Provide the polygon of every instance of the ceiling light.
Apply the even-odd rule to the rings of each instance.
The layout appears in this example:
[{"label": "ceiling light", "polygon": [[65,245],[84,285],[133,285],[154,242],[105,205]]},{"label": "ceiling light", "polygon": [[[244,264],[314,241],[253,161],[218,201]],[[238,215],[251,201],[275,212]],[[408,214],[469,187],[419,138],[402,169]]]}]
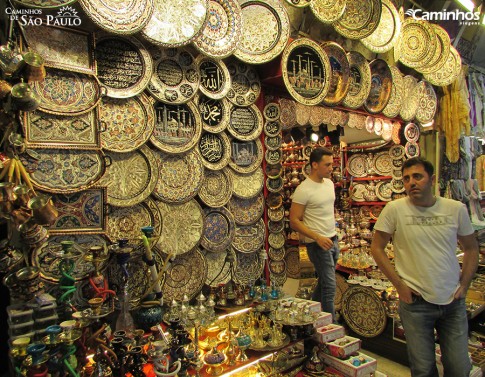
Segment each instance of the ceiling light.
[{"label": "ceiling light", "polygon": [[464,7],[469,11],[472,12],[474,10],[475,6],[475,4],[470,0],[457,0],[458,3]]},{"label": "ceiling light", "polygon": [[311,141],[316,142],[319,140],[319,135],[317,133],[313,132],[312,133],[310,136]]}]

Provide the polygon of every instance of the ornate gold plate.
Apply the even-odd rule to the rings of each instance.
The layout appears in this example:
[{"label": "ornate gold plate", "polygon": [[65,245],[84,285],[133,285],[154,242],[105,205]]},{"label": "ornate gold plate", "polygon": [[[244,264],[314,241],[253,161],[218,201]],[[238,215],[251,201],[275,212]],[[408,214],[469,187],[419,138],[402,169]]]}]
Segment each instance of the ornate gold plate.
[{"label": "ornate gold plate", "polygon": [[341,46],[334,42],[326,42],[322,44],[322,48],[329,58],[331,69],[331,75],[329,91],[323,100],[324,105],[333,106],[340,104],[345,97],[349,89],[350,79],[349,81],[350,73],[350,65],[345,51]]},{"label": "ornate gold plate", "polygon": [[452,46],[450,46],[450,53],[446,62],[438,71],[423,75],[426,80],[433,85],[440,86],[445,86],[449,85],[454,82],[461,70],[461,59],[460,55],[456,49]]},{"label": "ornate gold plate", "polygon": [[416,119],[419,123],[424,124],[431,122],[434,118],[437,108],[437,97],[433,87],[430,83],[424,81],[423,84],[418,86],[418,98],[419,96],[418,104],[418,108],[416,114]]},{"label": "ornate gold plate", "polygon": [[232,176],[227,168],[216,171],[206,171],[203,181],[198,194],[201,201],[206,205],[210,207],[219,207],[224,206],[228,203],[232,196],[233,188]]},{"label": "ornate gold plate", "polygon": [[266,236],[266,229],[262,218],[259,221],[251,225],[236,225],[235,235],[231,245],[238,251],[242,253],[253,253],[260,250],[263,247]]},{"label": "ornate gold plate", "polygon": [[231,105],[226,99],[213,99],[201,94],[195,96],[194,101],[199,111],[202,123],[202,128],[206,131],[214,133],[218,133],[223,131],[226,129],[229,122],[229,118]]},{"label": "ornate gold plate", "polygon": [[401,118],[405,121],[411,121],[415,116],[418,108],[419,102],[418,94],[419,86],[417,79],[410,75],[406,75],[403,80],[404,84],[403,97],[403,104],[401,108],[400,113]]},{"label": "ornate gold plate", "polygon": [[362,44],[374,53],[383,53],[389,51],[398,41],[401,30],[401,20],[398,12],[393,3],[389,0],[382,0],[382,11],[379,23],[377,27],[371,35],[361,40]]},{"label": "ornate gold plate", "polygon": [[221,284],[227,284],[231,279],[231,275],[230,264],[225,262],[227,256],[227,252],[223,252],[215,253],[208,251],[204,251],[204,257],[207,263],[207,275],[206,279],[205,284],[211,287],[217,287]]},{"label": "ornate gold plate", "polygon": [[393,83],[388,103],[382,111],[384,115],[390,118],[393,118],[398,116],[402,106],[404,98],[403,96],[404,86],[403,76],[399,70],[396,66],[391,66],[390,69],[391,70],[392,82]]},{"label": "ornate gold plate", "polygon": [[227,67],[231,76],[232,86],[227,95],[226,98],[236,106],[249,106],[255,103],[261,92],[261,85],[258,73],[255,68],[243,62],[241,62],[235,59],[232,59],[227,63]]},{"label": "ornate gold plate", "polygon": [[392,88],[392,77],[390,69],[387,63],[381,59],[375,59],[370,63],[371,75],[371,89],[364,106],[369,113],[376,114],[382,111],[388,103]]},{"label": "ornate gold plate", "polygon": [[236,225],[232,213],[224,207],[220,207],[218,208],[206,208],[204,211],[204,233],[201,240],[201,246],[210,251],[215,252],[223,252],[229,248],[235,236],[235,229]]},{"label": "ornate gold plate", "polygon": [[264,107],[263,112],[264,119],[267,121],[278,121],[280,116],[281,110],[280,106],[278,103],[274,102],[270,102]]},{"label": "ornate gold plate", "polygon": [[437,41],[436,35],[433,27],[426,20],[417,20],[411,17],[405,19],[401,31],[401,35],[399,40],[400,62],[409,67],[416,68],[426,66],[433,56],[435,52]]},{"label": "ornate gold plate", "polygon": [[258,139],[263,129],[263,118],[260,111],[256,105],[251,105],[245,107],[233,106],[230,110],[229,123],[227,127],[228,132],[234,137],[242,141],[249,141]]},{"label": "ornate gold plate", "polygon": [[236,252],[236,262],[233,268],[233,279],[237,284],[246,285],[254,284],[264,271],[264,265],[265,261],[258,252],[250,253],[244,253]]},{"label": "ornate gold plate", "polygon": [[249,174],[245,174],[229,171],[232,176],[233,186],[233,195],[245,199],[249,199],[254,197],[258,195],[261,191],[263,187],[264,181],[264,174],[262,169],[258,168],[253,172]]},{"label": "ornate gold plate", "polygon": [[343,36],[350,39],[361,39],[370,36],[378,26],[381,16],[382,7],[381,0],[366,0],[362,1],[347,1],[346,8],[344,14],[334,25],[336,31]]},{"label": "ornate gold plate", "polygon": [[296,104],[296,121],[297,125],[301,126],[305,126],[309,123],[311,110],[311,106],[307,106],[298,102]]},{"label": "ornate gold plate", "polygon": [[279,102],[281,110],[280,119],[280,123],[283,130],[291,129],[296,123],[296,102],[293,100],[285,98],[281,98]]},{"label": "ornate gold plate", "polygon": [[228,70],[225,64],[222,60],[217,60],[200,54],[196,59],[196,63],[199,69],[200,79],[200,83],[199,90],[206,96],[213,99],[220,99],[224,98],[230,89],[231,85],[231,78]]},{"label": "ornate gold plate", "polygon": [[228,136],[223,132],[218,134],[206,133],[202,134],[198,144],[198,153],[200,154],[204,167],[211,170],[219,170],[227,166],[231,158],[231,144]]},{"label": "ornate gold plate", "polygon": [[262,216],[264,211],[264,203],[265,203],[263,194],[262,192],[253,198],[247,199],[243,199],[233,196],[227,204],[227,207],[234,217],[236,224],[241,225],[249,225],[253,224],[259,220]]},{"label": "ornate gold plate", "polygon": [[350,73],[349,82],[349,88],[343,102],[344,106],[352,109],[356,109],[362,106],[370,93],[371,87],[371,71],[367,61],[363,55],[356,51],[351,51],[346,54],[349,62]]},{"label": "ornate gold plate", "polygon": [[260,167],[263,159],[263,149],[261,141],[258,139],[246,142],[242,142],[237,140],[231,140],[231,158],[229,161],[229,166],[234,170],[240,173],[250,173]]},{"label": "ornate gold plate", "polygon": [[310,7],[313,13],[317,19],[324,23],[332,23],[338,21],[343,15],[346,8],[347,0],[310,0]]},{"label": "ornate gold plate", "polygon": [[436,36],[437,40],[435,54],[426,66],[420,67],[416,69],[423,74],[427,74],[435,72],[442,68],[446,62],[450,53],[450,44],[451,46],[450,38],[447,31],[440,26],[435,24],[431,24],[434,29]]}]

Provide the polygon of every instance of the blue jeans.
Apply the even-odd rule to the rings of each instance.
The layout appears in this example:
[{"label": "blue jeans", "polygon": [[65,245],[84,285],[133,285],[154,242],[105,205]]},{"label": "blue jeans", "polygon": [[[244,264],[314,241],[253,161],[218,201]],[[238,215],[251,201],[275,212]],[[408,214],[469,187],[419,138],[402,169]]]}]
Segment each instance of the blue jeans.
[{"label": "blue jeans", "polygon": [[413,295],[413,302],[409,304],[399,301],[399,312],[405,333],[411,372],[413,377],[438,377],[435,355],[435,344],[434,329],[436,329],[439,339],[444,370],[444,377],[464,377],[469,376],[471,365],[468,353],[468,325],[465,302],[465,298],[456,300],[446,305],[438,305],[427,302],[422,297]]},{"label": "blue jeans", "polygon": [[338,241],[336,239],[332,248],[328,250],[324,250],[315,242],[306,244],[308,257],[313,264],[318,278],[318,282],[312,296],[312,300],[320,302],[322,305],[322,310],[325,312],[331,313],[334,321],[335,321],[335,314],[334,303],[336,288],[335,268],[339,255]]}]

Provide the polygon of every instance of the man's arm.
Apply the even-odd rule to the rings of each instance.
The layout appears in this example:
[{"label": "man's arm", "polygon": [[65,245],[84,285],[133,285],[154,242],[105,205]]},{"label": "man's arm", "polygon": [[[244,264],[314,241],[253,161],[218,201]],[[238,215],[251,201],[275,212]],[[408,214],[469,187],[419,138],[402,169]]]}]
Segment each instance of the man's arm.
[{"label": "man's arm", "polygon": [[303,222],[303,218],[305,210],[305,206],[304,205],[292,202],[289,218],[290,218],[290,227],[301,234],[316,241],[320,247],[321,247],[325,250],[329,250],[333,245],[333,243],[331,239],[323,236],[308,228]]},{"label": "man's arm", "polygon": [[460,286],[456,292],[454,297],[457,299],[465,297],[470,284],[477,269],[478,265],[479,256],[478,255],[478,243],[476,237],[474,233],[466,236],[458,236],[458,240],[462,248],[464,253],[462,266],[462,270],[460,280]]}]

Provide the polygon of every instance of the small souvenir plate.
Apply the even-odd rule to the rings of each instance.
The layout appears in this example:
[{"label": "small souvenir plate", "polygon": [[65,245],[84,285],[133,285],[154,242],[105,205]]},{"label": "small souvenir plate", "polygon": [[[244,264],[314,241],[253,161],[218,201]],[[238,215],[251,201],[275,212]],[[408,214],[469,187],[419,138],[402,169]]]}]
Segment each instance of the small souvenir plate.
[{"label": "small souvenir plate", "polygon": [[282,164],[280,163],[276,164],[266,164],[265,171],[267,177],[273,179],[280,177],[282,173],[283,169]]},{"label": "small souvenir plate", "polygon": [[436,34],[431,24],[425,20],[409,17],[404,20],[401,30],[401,35],[399,41],[399,50],[400,52],[399,61],[410,68],[417,68],[426,66],[433,56],[436,48],[437,42]]},{"label": "small souvenir plate", "polygon": [[390,175],[392,168],[392,159],[388,151],[384,151],[376,154],[375,154],[373,162],[373,166],[377,174],[384,176],[386,176]]},{"label": "small souvenir plate", "polygon": [[236,262],[233,268],[233,278],[236,283],[242,285],[249,285],[254,283],[260,277],[264,270],[264,264],[265,260],[261,258],[260,254],[257,252],[253,253],[236,253]]},{"label": "small souvenir plate", "polygon": [[393,122],[392,136],[391,139],[395,144],[400,144],[401,142],[400,134],[401,132],[401,124],[398,122]]},{"label": "small souvenir plate", "polygon": [[338,44],[334,42],[326,42],[322,44],[322,48],[327,55],[330,61],[331,71],[330,88],[323,100],[324,105],[333,106],[340,104],[345,97],[349,89],[350,79],[349,81],[350,73],[350,65],[345,50]]},{"label": "small souvenir plate", "polygon": [[255,171],[249,174],[244,174],[233,171],[229,171],[232,176],[233,186],[233,195],[234,195],[240,198],[247,199],[253,198],[258,195],[261,191],[263,187],[264,181],[264,174],[262,168],[257,168]]},{"label": "small souvenir plate", "polygon": [[248,141],[257,139],[260,135],[263,129],[263,118],[258,108],[254,104],[246,107],[233,106],[230,111],[229,122],[227,129],[232,136],[243,141]]},{"label": "small souvenir plate", "polygon": [[393,169],[401,169],[404,162],[405,152],[405,151],[404,147],[402,147],[404,152],[403,157],[399,158],[394,158],[392,159]]},{"label": "small souvenir plate", "polygon": [[278,150],[281,148],[282,142],[282,137],[279,135],[275,135],[277,136],[268,137],[270,136],[265,136],[264,141],[265,146],[267,150],[272,151]]},{"label": "small souvenir plate", "polygon": [[280,232],[281,233],[270,233],[268,237],[268,242],[270,246],[276,249],[278,249],[283,248],[286,240],[285,234]]},{"label": "small souvenir plate", "polygon": [[208,0],[184,0],[180,1],[155,1],[153,13],[145,27],[141,31],[141,35],[151,43],[166,48],[184,46],[191,42],[203,28],[206,22],[208,4]]},{"label": "small souvenir plate", "polygon": [[392,199],[392,188],[391,181],[381,181],[377,183],[376,188],[376,194],[378,198],[382,201],[391,201]]},{"label": "small souvenir plate", "polygon": [[150,140],[154,146],[166,153],[183,153],[193,148],[197,143],[201,137],[202,129],[200,115],[195,105],[191,102],[179,105],[172,105],[159,102],[154,105],[156,117],[156,121],[154,130]]},{"label": "small souvenir plate", "polygon": [[358,182],[353,184],[352,189],[352,194],[351,198],[352,200],[357,202],[361,202],[365,201],[364,195],[367,193],[366,185],[369,184],[365,181],[361,182]]},{"label": "small souvenir plate", "polygon": [[286,252],[285,248],[276,249],[269,246],[268,255],[271,260],[279,261],[277,260],[283,260],[285,256]]},{"label": "small souvenir plate", "polygon": [[269,220],[268,223],[268,231],[271,233],[280,233],[284,232],[285,227],[285,223],[283,220],[276,222]]},{"label": "small souvenir plate", "polygon": [[231,158],[231,144],[228,136],[223,132],[216,134],[208,133],[203,133],[198,143],[198,153],[201,155],[202,163],[207,169],[214,170],[219,170],[227,166]]},{"label": "small souvenir plate", "polygon": [[392,192],[397,193],[401,193],[405,192],[405,190],[404,183],[402,179],[396,177],[392,179],[391,184]]},{"label": "small souvenir plate", "polygon": [[286,270],[286,261],[284,260],[277,261],[273,260],[270,260],[268,263],[268,267],[271,273],[277,274],[284,273]]},{"label": "small souvenir plate", "polygon": [[154,152],[156,156],[155,168],[158,168],[159,176],[152,194],[157,198],[167,203],[184,203],[195,197],[201,187],[204,177],[204,169],[200,155],[194,149],[184,154],[171,155],[160,152]]},{"label": "small souvenir plate", "polygon": [[227,284],[231,279],[231,275],[230,264],[226,262],[227,252],[213,253],[214,252],[204,251],[203,254],[208,266],[207,271],[207,275],[206,279],[205,284],[211,287],[217,287],[221,284]]},{"label": "small souvenir plate", "polygon": [[443,66],[438,70],[434,72],[424,75],[424,78],[433,85],[440,86],[446,86],[451,84],[457,77],[461,70],[461,59],[460,55],[456,49],[452,46],[450,46],[450,52],[447,60]]},{"label": "small souvenir plate", "polygon": [[419,123],[424,124],[431,122],[434,118],[437,108],[437,97],[435,92],[431,84],[425,81],[424,80],[423,85],[418,86],[418,94],[419,98],[418,103],[418,108],[416,114],[416,119]]},{"label": "small souvenir plate", "polygon": [[231,140],[231,158],[229,162],[229,166],[234,170],[240,173],[250,173],[260,167],[263,159],[263,150],[261,142],[258,138],[256,140],[244,142],[236,140]]},{"label": "small souvenir plate", "polygon": [[367,111],[373,114],[380,113],[388,103],[392,88],[392,77],[390,69],[387,63],[381,59],[375,59],[370,63],[371,75],[371,89],[364,106]]},{"label": "small souvenir plate", "polygon": [[391,172],[391,175],[393,179],[398,179],[398,180],[402,179],[402,169],[400,168],[393,168]]},{"label": "small souvenir plate", "polygon": [[319,20],[324,23],[332,23],[337,21],[343,16],[346,6],[346,0],[310,0],[310,6],[313,13],[317,18]]},{"label": "small souvenir plate", "polygon": [[216,171],[207,170],[201,186],[198,193],[199,197],[204,204],[210,207],[220,207],[226,205],[231,198],[233,189],[232,177],[226,168]]},{"label": "small souvenir plate", "polygon": [[233,215],[224,207],[217,208],[206,208],[204,211],[204,233],[201,240],[201,246],[212,252],[222,252],[228,249],[234,239],[235,233],[235,223]]},{"label": "small souvenir plate", "polygon": [[281,176],[277,178],[267,178],[266,183],[266,187],[269,192],[278,192],[282,190],[284,185],[284,182]]},{"label": "small souvenir plate", "polygon": [[281,98],[279,102],[281,110],[280,119],[280,123],[283,130],[289,129],[295,126],[296,122],[296,102],[293,100],[285,98]]},{"label": "small souvenir plate", "polygon": [[423,74],[429,74],[435,72],[439,70],[443,67],[447,60],[450,53],[450,46],[451,44],[449,35],[447,31],[440,26],[436,24],[431,24],[435,32],[437,40],[436,51],[433,57],[426,66],[420,67],[416,69]]},{"label": "small souvenir plate", "polygon": [[163,49],[152,46],[150,52],[154,61],[154,71],[147,89],[153,96],[164,103],[175,104],[182,104],[187,102],[195,96],[199,87],[200,81],[200,77],[197,65],[194,58],[188,50],[182,48],[178,49],[173,48]]},{"label": "small souvenir plate", "polygon": [[323,113],[323,108],[320,106],[310,106],[310,113],[309,122],[310,126],[315,127],[319,127],[323,122],[322,118],[323,116],[322,111]]},{"label": "small souvenir plate", "polygon": [[403,104],[401,108],[400,113],[401,118],[405,121],[411,121],[415,118],[419,104],[419,97],[420,87],[424,86],[424,82],[419,82],[413,77],[408,75],[404,79],[404,99]]},{"label": "small souvenir plate", "polygon": [[232,86],[226,97],[230,102],[237,106],[249,106],[255,103],[261,92],[261,85],[258,73],[255,68],[247,64],[234,59],[232,59],[227,63],[227,67],[231,76]]},{"label": "small souvenir plate", "polygon": [[297,101],[306,105],[318,105],[326,96],[330,88],[331,69],[329,57],[317,43],[307,38],[300,38],[293,41],[284,49],[281,60],[281,67],[285,86],[292,97]]},{"label": "small souvenir plate", "polygon": [[307,106],[298,102],[296,104],[296,125],[299,126],[306,126],[309,122],[311,111],[311,106]]},{"label": "small souvenir plate", "polygon": [[275,122],[279,120],[281,110],[279,104],[274,102],[270,102],[264,107],[263,114],[264,118],[267,122],[265,123],[274,122]]},{"label": "small souvenir plate", "polygon": [[375,121],[374,117],[371,116],[367,116],[365,121],[365,125],[366,131],[370,133],[374,133],[374,121]]},{"label": "small souvenir plate", "polygon": [[374,121],[374,132],[377,136],[381,136],[383,131],[383,120],[380,118],[375,118]]},{"label": "small souvenir plate", "polygon": [[275,208],[274,209],[268,208],[268,218],[272,221],[280,221],[284,218],[285,214],[285,208],[282,206]]},{"label": "small souvenir plate", "polygon": [[280,134],[282,129],[281,124],[277,121],[268,121],[263,125],[263,130],[266,136],[268,137],[272,137],[276,136]]},{"label": "small souvenir plate", "polygon": [[334,25],[336,31],[343,36],[350,39],[362,39],[371,35],[377,28],[381,17],[382,7],[381,0],[365,0],[360,2],[354,1],[347,1],[345,11],[343,15]]},{"label": "small souvenir plate", "polygon": [[382,112],[386,117],[393,118],[398,116],[402,106],[403,102],[404,81],[401,73],[396,66],[390,66],[392,81],[392,87],[391,92],[388,103],[382,111]]},{"label": "small souvenir plate", "polygon": [[413,142],[407,142],[405,146],[405,153],[408,158],[418,157],[420,154],[420,149],[419,145]]},{"label": "small souvenir plate", "polygon": [[300,277],[300,266],[301,268],[299,250],[296,248],[289,248],[287,251],[285,258],[286,266],[286,272],[288,276],[288,277],[292,278],[297,279]]},{"label": "small souvenir plate", "polygon": [[381,134],[382,139],[386,141],[390,141],[392,138],[392,123],[390,120],[386,119],[381,119],[382,123],[382,136]]},{"label": "small souvenir plate", "polygon": [[404,157],[405,153],[404,147],[401,145],[393,145],[389,150],[389,154],[392,159],[401,159]]},{"label": "small souvenir plate", "polygon": [[222,60],[217,60],[200,54],[196,59],[196,63],[199,69],[200,79],[200,84],[199,89],[206,97],[213,99],[223,99],[231,88],[231,78],[228,70],[225,64]]},{"label": "small souvenir plate", "polygon": [[210,56],[214,58],[221,59],[233,54],[236,49],[242,33],[242,27],[241,8],[237,0],[208,0],[207,21],[200,34],[196,36],[193,42],[194,46],[201,52],[206,55]]},{"label": "small souvenir plate", "polygon": [[413,123],[408,123],[405,127],[404,131],[404,135],[407,141],[410,142],[416,142],[419,140],[420,134],[419,126]]},{"label": "small souvenir plate", "polygon": [[[254,64],[259,64],[271,61],[281,53],[286,45],[290,34],[290,21],[286,9],[281,5],[279,0],[240,0],[242,15],[242,34],[236,50],[234,54],[237,58],[247,63]],[[256,34],[259,37],[255,38]]]},{"label": "small souvenir plate", "polygon": [[353,154],[348,160],[347,165],[347,169],[350,175],[354,177],[363,177],[367,176],[368,172],[367,156],[364,154]]},{"label": "small souvenir plate", "polygon": [[242,253],[252,253],[258,251],[263,247],[266,236],[266,229],[262,218],[254,224],[250,225],[237,225],[236,227],[235,236],[232,245],[236,250]]},{"label": "small souvenir plate", "polygon": [[283,197],[281,193],[269,193],[266,200],[266,203],[269,209],[270,210],[274,210],[279,208],[282,207],[283,201]]},{"label": "small souvenir plate", "polygon": [[277,164],[281,162],[282,158],[282,153],[281,149],[277,149],[273,150],[267,149],[265,153],[265,159],[268,164]]},{"label": "small souvenir plate", "polygon": [[241,225],[249,225],[253,224],[259,220],[263,214],[264,210],[264,198],[263,193],[261,193],[254,198],[248,199],[242,199],[234,196],[228,201],[227,207],[234,217],[236,224]]},{"label": "small souvenir plate", "polygon": [[369,65],[365,57],[357,51],[351,51],[347,53],[350,69],[349,84],[349,88],[343,102],[344,106],[352,109],[356,109],[362,106],[370,93],[371,87],[371,73]]},{"label": "small souvenir plate", "polygon": [[397,10],[393,3],[389,0],[382,0],[382,10],[380,19],[377,27],[372,34],[365,38],[361,39],[362,44],[374,53],[383,53],[389,51],[398,41],[401,30],[401,19]]}]

